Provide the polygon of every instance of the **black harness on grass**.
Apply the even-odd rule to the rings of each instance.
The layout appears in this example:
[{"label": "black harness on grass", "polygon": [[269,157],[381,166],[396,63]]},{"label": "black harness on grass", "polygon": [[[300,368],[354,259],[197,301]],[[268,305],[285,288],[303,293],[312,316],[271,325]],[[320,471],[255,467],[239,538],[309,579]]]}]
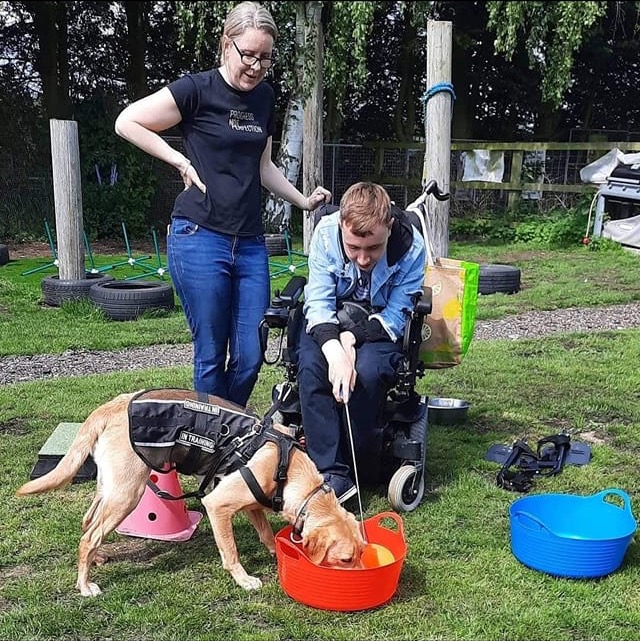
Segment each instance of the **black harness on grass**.
[{"label": "black harness on grass", "polygon": [[525,441],[519,439],[514,443],[510,454],[497,474],[497,486],[512,491],[526,493],[531,489],[537,476],[552,476],[561,472],[571,448],[570,435],[557,434],[540,439],[537,444],[537,451],[533,451]]}]

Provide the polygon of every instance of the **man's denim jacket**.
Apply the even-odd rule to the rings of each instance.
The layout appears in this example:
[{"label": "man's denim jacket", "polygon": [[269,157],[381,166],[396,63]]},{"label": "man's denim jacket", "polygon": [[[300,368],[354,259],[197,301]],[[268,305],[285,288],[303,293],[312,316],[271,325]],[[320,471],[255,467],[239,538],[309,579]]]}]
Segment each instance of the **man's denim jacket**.
[{"label": "man's denim jacket", "polygon": [[[402,337],[406,320],[405,312],[413,308],[412,296],[422,291],[425,269],[425,253],[424,242],[420,232],[406,220],[402,225],[395,219],[386,252],[375,265],[371,273],[371,302],[373,312],[370,318],[377,318],[393,342]],[[307,332],[320,323],[338,323],[337,306],[339,301],[349,298],[356,286],[358,271],[356,265],[347,259],[343,247],[340,226],[340,211],[321,217],[316,227],[311,240],[308,259],[309,279],[304,291],[304,312],[307,323]]]}]

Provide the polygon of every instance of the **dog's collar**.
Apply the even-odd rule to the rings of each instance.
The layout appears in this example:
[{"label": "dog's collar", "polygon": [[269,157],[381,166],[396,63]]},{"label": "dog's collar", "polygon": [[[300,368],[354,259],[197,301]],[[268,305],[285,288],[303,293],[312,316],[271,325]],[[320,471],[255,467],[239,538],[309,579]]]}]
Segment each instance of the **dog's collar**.
[{"label": "dog's collar", "polygon": [[[305,519],[306,519],[308,505],[311,500],[318,492],[322,491],[327,494],[331,492],[331,488],[328,484],[323,482],[323,483],[314,489],[304,500],[296,513],[291,534],[291,539],[293,542],[300,542]],[[293,538],[298,536],[298,541]]]}]

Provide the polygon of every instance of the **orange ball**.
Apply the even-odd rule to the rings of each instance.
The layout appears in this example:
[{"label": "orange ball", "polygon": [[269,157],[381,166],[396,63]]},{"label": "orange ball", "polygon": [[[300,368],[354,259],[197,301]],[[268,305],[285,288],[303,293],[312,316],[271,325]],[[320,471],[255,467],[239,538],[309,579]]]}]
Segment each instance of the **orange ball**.
[{"label": "orange ball", "polygon": [[365,547],[362,553],[361,558],[362,565],[366,568],[372,568],[384,566],[393,563],[395,559],[391,551],[387,548],[379,544],[373,543],[368,543]]}]

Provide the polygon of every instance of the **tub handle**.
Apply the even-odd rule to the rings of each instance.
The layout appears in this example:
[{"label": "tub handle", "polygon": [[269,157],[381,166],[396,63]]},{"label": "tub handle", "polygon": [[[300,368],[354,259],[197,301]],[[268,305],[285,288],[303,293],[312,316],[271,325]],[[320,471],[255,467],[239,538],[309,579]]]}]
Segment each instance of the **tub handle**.
[{"label": "tub handle", "polygon": [[[404,534],[403,521],[397,513],[389,511],[381,513],[370,519],[370,522],[374,523],[377,527],[384,527],[394,534],[401,537],[404,541]],[[397,531],[395,531],[391,528],[382,525],[382,521],[385,519],[390,519],[394,521],[397,527]]]},{"label": "tub handle", "polygon": [[[540,519],[533,515],[527,512],[519,510],[513,513],[514,518],[518,520],[522,526],[530,530],[543,530],[549,533],[551,533],[549,529]],[[533,528],[528,521],[536,524],[538,528]]]},{"label": "tub handle", "polygon": [[293,542],[288,538],[282,537],[279,541],[283,553],[295,560],[299,560],[301,556],[307,557],[300,549],[297,544]]},{"label": "tub handle", "polygon": [[631,501],[629,495],[624,491],[620,489],[616,488],[609,488],[597,493],[592,496],[592,499],[597,500],[599,499],[605,502],[606,497],[610,495],[614,495],[620,497],[624,503],[622,508],[616,504],[608,501],[608,503],[625,511],[633,517],[633,514],[631,508]]}]

